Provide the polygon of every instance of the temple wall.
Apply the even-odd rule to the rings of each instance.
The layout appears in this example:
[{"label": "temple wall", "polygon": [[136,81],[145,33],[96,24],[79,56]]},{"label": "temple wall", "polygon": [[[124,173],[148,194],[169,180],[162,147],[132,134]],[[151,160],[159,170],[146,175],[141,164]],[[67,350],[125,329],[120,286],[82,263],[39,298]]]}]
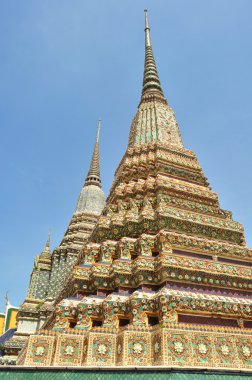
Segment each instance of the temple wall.
[{"label": "temple wall", "polygon": [[160,366],[186,368],[203,368],[232,370],[230,369],[252,370],[252,330],[228,328],[205,328],[201,326],[190,327],[185,325],[170,324],[163,327],[159,325],[153,327],[131,326],[119,329],[107,328],[94,328],[90,331],[60,333],[56,331],[30,336],[27,351],[20,355],[22,362],[16,363],[28,366],[83,366],[92,367],[115,366]]}]

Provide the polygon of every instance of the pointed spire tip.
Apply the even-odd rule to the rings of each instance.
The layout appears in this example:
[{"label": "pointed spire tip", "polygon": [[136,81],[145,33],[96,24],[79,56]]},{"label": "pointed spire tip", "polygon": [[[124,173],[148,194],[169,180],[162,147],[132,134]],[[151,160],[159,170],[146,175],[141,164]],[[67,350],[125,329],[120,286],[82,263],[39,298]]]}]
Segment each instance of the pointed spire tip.
[{"label": "pointed spire tip", "polygon": [[48,237],[46,243],[45,248],[49,248],[50,250],[50,245],[51,233],[51,229],[49,229],[48,233]]},{"label": "pointed spire tip", "polygon": [[99,116],[98,123],[97,134],[96,139],[96,143],[99,143],[100,134],[101,124],[101,119]]},{"label": "pointed spire tip", "polygon": [[148,12],[146,8],[144,11],[145,15],[145,31],[148,30],[149,30],[148,16]]},{"label": "pointed spire tip", "polygon": [[95,144],[88,174],[86,178],[84,186],[91,185],[96,185],[100,187],[101,187],[100,172],[100,166],[99,147],[100,132],[101,126],[101,118],[99,118],[98,121],[96,140]]},{"label": "pointed spire tip", "polygon": [[154,57],[151,44],[150,32],[147,9],[144,10],[145,14],[145,57],[144,74],[142,92],[142,98],[143,100],[143,95],[147,93],[158,93],[160,94],[162,98],[164,98],[159,78]]}]

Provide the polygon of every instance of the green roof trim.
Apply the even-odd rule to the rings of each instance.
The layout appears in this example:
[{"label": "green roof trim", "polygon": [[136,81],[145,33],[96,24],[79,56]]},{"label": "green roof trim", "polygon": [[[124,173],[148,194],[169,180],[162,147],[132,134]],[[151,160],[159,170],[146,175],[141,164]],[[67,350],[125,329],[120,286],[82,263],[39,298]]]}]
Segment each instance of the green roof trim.
[{"label": "green roof trim", "polygon": [[59,380],[128,380],[240,380],[251,379],[252,373],[234,373],[201,371],[203,372],[172,370],[107,370],[82,370],[84,369],[79,370],[75,368],[71,369],[57,369],[51,370],[39,368],[35,369],[23,369],[12,367],[14,368],[0,368],[0,380]]}]

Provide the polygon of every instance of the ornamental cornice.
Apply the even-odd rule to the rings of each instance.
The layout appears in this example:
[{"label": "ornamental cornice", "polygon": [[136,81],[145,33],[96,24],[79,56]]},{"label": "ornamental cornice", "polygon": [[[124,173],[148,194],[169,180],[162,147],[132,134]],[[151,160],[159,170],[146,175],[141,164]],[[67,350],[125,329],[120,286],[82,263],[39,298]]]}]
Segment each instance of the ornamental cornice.
[{"label": "ornamental cornice", "polygon": [[187,154],[170,149],[168,147],[164,147],[160,146],[161,147],[156,147],[152,150],[145,150],[136,151],[132,154],[126,154],[124,160],[121,164],[123,167],[123,171],[128,170],[132,167],[138,167],[142,165],[144,166],[148,165],[152,163],[165,162],[165,164],[169,163],[174,163],[178,166],[182,166],[186,168],[190,168],[202,172],[201,168],[196,157],[188,155]]},{"label": "ornamental cornice", "polygon": [[[213,220],[211,224],[204,224],[200,221],[201,215],[197,215],[198,220],[190,220],[190,214],[184,219],[174,216],[161,215],[164,213],[160,211],[157,217],[150,207],[149,214],[146,210],[144,215],[140,213],[140,217],[137,222],[128,220],[125,224],[124,219],[126,211],[122,211],[118,214],[115,213],[110,224],[108,218],[104,218],[97,224],[97,228],[92,232],[92,240],[96,242],[103,241],[108,238],[119,239],[124,236],[132,237],[145,232],[148,233],[149,231],[158,233],[161,228],[168,228],[174,232],[185,233],[210,239],[216,239],[217,241],[228,242],[234,244],[245,245],[245,240],[243,231],[240,231],[239,224],[237,229],[232,228],[233,226],[228,227],[228,221],[224,227],[215,227]],[[221,221],[217,222],[221,225]]]},{"label": "ornamental cornice", "polygon": [[[97,288],[91,285],[94,278],[109,279],[109,284],[107,283],[106,288],[110,288],[114,280],[119,285],[123,285],[126,279],[128,286],[135,287],[146,283],[158,285],[166,280],[170,280],[179,282],[183,281],[189,284],[196,283],[211,286],[218,286],[224,288],[235,288],[252,291],[252,268],[215,261],[204,260],[185,256],[178,256],[170,252],[166,247],[167,252],[160,252],[157,257],[147,256],[137,256],[134,260],[116,259],[111,264],[99,262],[94,265],[89,267],[77,266],[74,271],[76,280],[80,280],[87,290]],[[103,287],[103,282],[96,285]],[[152,271],[152,276],[147,275]]]},{"label": "ornamental cornice", "polygon": [[[218,198],[217,194],[208,189],[198,185],[191,183],[186,184],[181,180],[173,178],[169,178],[169,182],[165,175],[159,173],[156,177],[147,177],[147,179],[130,180],[126,183],[120,183],[115,189],[113,196],[113,202],[119,197],[133,194],[136,196],[139,192],[139,194],[143,194],[147,189],[156,193],[160,189],[165,189],[165,190],[176,194],[177,198],[178,197],[182,196],[189,199],[193,199],[197,200],[201,202],[207,202],[207,204],[210,202],[217,207],[219,207]],[[111,197],[105,209],[105,210],[109,207],[112,202],[112,198]]]},{"label": "ornamental cornice", "polygon": [[84,297],[81,301],[75,300],[63,300],[57,307],[55,317],[54,328],[59,329],[68,329],[69,321],[74,317],[78,322],[75,329],[91,328],[91,318],[103,317],[103,326],[118,327],[118,316],[120,315],[131,319],[131,326],[138,325],[146,325],[147,317],[149,313],[159,316],[160,322],[167,323],[178,313],[190,313],[198,315],[215,316],[219,316],[251,319],[252,300],[244,297],[234,297],[196,292],[171,289],[164,287],[157,292],[136,291],[129,296],[117,294],[115,293],[104,298],[98,297]]},{"label": "ornamental cornice", "polygon": [[155,271],[161,267],[175,267],[183,269],[198,270],[202,271],[205,273],[209,273],[214,276],[219,275],[235,276],[249,279],[252,283],[252,268],[239,265],[224,263],[216,261],[212,261],[194,258],[185,257],[181,256],[167,254],[165,253],[159,257],[155,258]]},{"label": "ornamental cornice", "polygon": [[[138,239],[127,237],[123,237],[117,241],[109,240],[113,254],[123,259],[131,259],[131,254],[136,254],[141,255],[142,252],[143,242],[146,246],[147,251],[151,256],[153,247],[156,252],[162,252],[164,246],[169,247],[170,252],[172,247],[174,248],[196,252],[204,253],[213,256],[235,257],[247,260],[251,263],[252,255],[252,250],[244,246],[236,245],[214,240],[207,238],[203,238],[185,234],[169,231],[171,230],[162,229],[155,235],[141,234]],[[101,244],[92,242],[84,245],[83,252],[83,257],[91,257],[96,261],[100,256],[100,250]]]},{"label": "ornamental cornice", "polygon": [[168,151],[186,156],[186,157],[190,157],[193,159],[197,159],[196,155],[195,154],[192,150],[187,149],[171,143],[165,143],[160,141],[158,142],[151,142],[144,144],[138,146],[128,147],[119,165],[120,166],[125,159],[126,157],[130,156],[144,152],[144,153],[159,150],[163,150]]}]

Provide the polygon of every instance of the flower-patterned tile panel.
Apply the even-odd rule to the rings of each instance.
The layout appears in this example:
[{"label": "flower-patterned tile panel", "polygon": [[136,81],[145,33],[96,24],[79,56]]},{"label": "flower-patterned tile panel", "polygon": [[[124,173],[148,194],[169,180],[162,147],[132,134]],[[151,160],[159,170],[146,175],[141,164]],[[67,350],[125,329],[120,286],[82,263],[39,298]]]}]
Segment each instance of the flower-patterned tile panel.
[{"label": "flower-patterned tile panel", "polygon": [[29,339],[29,342],[26,356],[24,365],[27,366],[47,366],[51,365],[53,352],[54,347],[55,337],[51,336],[43,336],[31,335]]},{"label": "flower-patterned tile panel", "polygon": [[150,333],[146,332],[127,332],[127,337],[126,348],[127,356],[125,359],[125,364],[128,365],[133,365],[138,366],[143,365],[147,365],[151,364],[151,360],[150,337]]},{"label": "flower-patterned tile panel", "polygon": [[238,338],[240,339],[235,339],[235,344],[237,353],[238,361],[241,367],[243,367],[252,368],[252,340],[247,338]]},{"label": "flower-patterned tile panel", "polygon": [[215,366],[218,367],[232,367],[237,360],[235,359],[237,358],[236,353],[234,341],[233,337],[226,334],[219,336],[215,336],[214,340],[215,360]]},{"label": "flower-patterned tile panel", "polygon": [[91,332],[89,336],[89,345],[87,361],[87,365],[93,365],[104,366],[115,365],[115,360],[116,338],[116,334],[98,333],[93,333]]},{"label": "flower-patterned tile panel", "polygon": [[165,348],[166,346],[165,355],[165,365],[176,365],[185,366],[189,364],[191,360],[190,344],[189,335],[185,333],[174,333],[166,332],[165,335]]},{"label": "flower-patterned tile panel", "polygon": [[194,360],[194,364],[197,366],[201,366],[205,367],[207,366],[211,366],[214,364],[213,359],[213,349],[211,336],[210,336],[206,334],[198,333],[200,334],[193,334],[191,338],[192,350],[192,352]]},{"label": "flower-patterned tile panel", "polygon": [[75,335],[62,334],[62,335],[58,337],[55,356],[54,363],[54,365],[65,366],[80,366],[82,362],[83,348],[83,343],[84,337]]},{"label": "flower-patterned tile panel", "polygon": [[81,334],[58,334],[57,338],[54,336],[34,335],[30,337],[24,365],[29,366],[78,366],[96,367],[107,366],[132,366],[136,367],[147,366],[160,366],[192,368],[207,368],[211,369],[221,368],[225,370],[234,369],[252,369],[252,338],[245,330],[228,328],[225,333],[216,329],[207,330],[199,326],[189,329],[181,329],[172,325],[164,327],[160,325],[153,328],[148,328],[140,326],[117,330],[108,329],[103,331],[92,331]]}]

